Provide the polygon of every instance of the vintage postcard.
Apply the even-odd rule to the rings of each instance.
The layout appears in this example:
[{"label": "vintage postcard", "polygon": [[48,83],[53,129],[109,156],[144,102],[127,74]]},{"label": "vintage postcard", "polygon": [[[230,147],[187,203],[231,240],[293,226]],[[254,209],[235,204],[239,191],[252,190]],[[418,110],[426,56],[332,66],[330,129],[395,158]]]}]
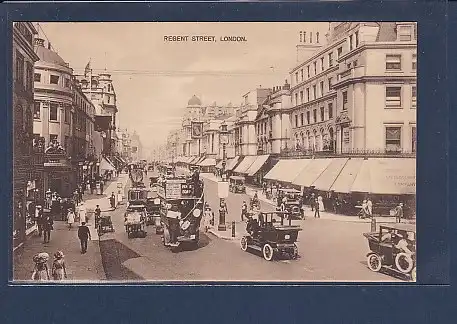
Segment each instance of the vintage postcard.
[{"label": "vintage postcard", "polygon": [[416,282],[416,192],[417,24],[413,22],[363,22],[187,23],[27,22],[13,22],[12,64],[13,68],[14,171],[12,254],[13,282],[25,283],[198,282]]}]

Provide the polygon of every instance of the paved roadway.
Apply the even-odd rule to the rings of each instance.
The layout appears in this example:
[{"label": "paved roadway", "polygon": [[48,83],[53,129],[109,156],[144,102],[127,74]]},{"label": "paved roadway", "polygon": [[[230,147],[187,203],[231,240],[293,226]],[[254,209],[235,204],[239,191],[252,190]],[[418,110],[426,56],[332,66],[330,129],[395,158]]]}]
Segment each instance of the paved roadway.
[{"label": "paved roadway", "polygon": [[[399,279],[386,274],[372,272],[366,267],[365,256],[368,249],[367,243],[362,233],[369,230],[368,224],[349,223],[318,219],[308,219],[302,222],[303,231],[300,232],[298,245],[300,257],[296,260],[265,261],[258,252],[244,252],[240,249],[238,241],[229,241],[217,238],[211,234],[201,233],[199,247],[194,250],[187,250],[174,253],[162,245],[161,236],[156,235],[153,227],[149,226],[146,238],[127,238],[123,224],[124,204],[111,214],[115,230],[113,234],[104,234],[101,239],[101,248],[107,280],[195,281],[361,281],[399,281]],[[228,221],[239,220],[242,200],[250,201],[248,196],[240,194],[230,194],[227,200],[229,213]],[[205,179],[205,197],[213,209],[217,210],[218,201],[217,194],[217,184],[213,180]],[[262,209],[273,208],[262,201]]]}]

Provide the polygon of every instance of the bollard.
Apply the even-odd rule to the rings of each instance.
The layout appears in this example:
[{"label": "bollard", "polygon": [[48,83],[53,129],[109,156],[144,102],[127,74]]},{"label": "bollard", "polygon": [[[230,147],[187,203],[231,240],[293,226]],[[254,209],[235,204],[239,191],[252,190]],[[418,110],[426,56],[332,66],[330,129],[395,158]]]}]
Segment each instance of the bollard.
[{"label": "bollard", "polygon": [[232,221],[232,237],[235,238],[235,221]]},{"label": "bollard", "polygon": [[372,216],[371,223],[371,232],[376,232],[376,219],[373,217]]}]

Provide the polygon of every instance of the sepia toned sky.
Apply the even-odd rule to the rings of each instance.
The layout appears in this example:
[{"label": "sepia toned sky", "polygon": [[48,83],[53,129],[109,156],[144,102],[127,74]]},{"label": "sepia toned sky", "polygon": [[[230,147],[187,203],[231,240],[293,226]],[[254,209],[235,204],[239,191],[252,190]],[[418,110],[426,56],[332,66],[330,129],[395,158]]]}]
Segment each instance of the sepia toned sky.
[{"label": "sepia toned sky", "polygon": [[[260,86],[271,87],[283,84],[291,67],[296,63],[296,48],[299,38],[299,31],[319,31],[323,37],[328,29],[328,23],[148,23],[39,23],[56,52],[73,68],[75,73],[82,74],[89,59],[94,73],[102,72],[106,68],[112,75],[118,102],[118,120],[121,127],[137,131],[144,146],[151,147],[164,142],[169,131],[180,126],[180,117],[185,113],[187,102],[192,95],[198,95],[206,105],[215,102],[222,105],[231,102],[236,105],[241,103],[242,95]],[[244,36],[248,42],[235,43],[220,42],[220,36]],[[208,36],[215,36],[216,42],[196,43],[190,41],[190,37],[195,35]],[[189,35],[189,42],[164,42],[164,36]]]}]

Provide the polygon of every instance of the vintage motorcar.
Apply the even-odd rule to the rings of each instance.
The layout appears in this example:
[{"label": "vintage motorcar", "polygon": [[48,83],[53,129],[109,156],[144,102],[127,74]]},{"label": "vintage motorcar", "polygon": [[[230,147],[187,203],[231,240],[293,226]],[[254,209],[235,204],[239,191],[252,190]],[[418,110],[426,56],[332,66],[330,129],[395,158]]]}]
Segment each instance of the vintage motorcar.
[{"label": "vintage motorcar", "polygon": [[229,191],[235,193],[246,193],[245,180],[245,178],[240,176],[231,176],[229,179]]},{"label": "vintage motorcar", "polygon": [[124,223],[126,231],[128,238],[140,236],[144,238],[147,234],[146,229],[146,220],[147,216],[146,213],[146,209],[144,205],[129,205],[124,215]]},{"label": "vintage motorcar", "polygon": [[388,268],[392,270],[409,276],[411,280],[416,281],[416,229],[414,225],[398,223],[399,224],[381,225],[379,231],[362,234],[368,239],[369,247],[371,251],[366,255],[368,268],[372,271],[378,272],[384,267]]},{"label": "vintage motorcar", "polygon": [[282,188],[278,190],[277,208],[280,207],[283,200],[285,200],[285,204],[286,210],[293,219],[304,219],[304,212],[301,207],[302,203],[302,197],[300,191],[294,189],[290,189]]},{"label": "vintage motorcar", "polygon": [[241,250],[246,251],[250,248],[261,251],[265,260],[270,261],[276,256],[287,254],[292,259],[298,258],[298,248],[296,243],[298,238],[298,234],[302,229],[297,225],[292,225],[290,216],[288,224],[285,224],[284,220],[287,213],[283,212],[266,212],[260,211],[257,216],[250,217],[247,224],[247,231],[249,234],[241,238]]},{"label": "vintage motorcar", "polygon": [[99,235],[101,235],[108,232],[114,232],[114,229],[112,221],[110,216],[104,215],[103,215],[98,219],[97,230]]},{"label": "vintage motorcar", "polygon": [[161,199],[157,195],[152,195],[147,198],[146,204],[146,208],[147,216],[146,225],[154,225],[156,228],[156,234],[161,234],[163,230],[161,227],[160,218],[161,203]]}]

